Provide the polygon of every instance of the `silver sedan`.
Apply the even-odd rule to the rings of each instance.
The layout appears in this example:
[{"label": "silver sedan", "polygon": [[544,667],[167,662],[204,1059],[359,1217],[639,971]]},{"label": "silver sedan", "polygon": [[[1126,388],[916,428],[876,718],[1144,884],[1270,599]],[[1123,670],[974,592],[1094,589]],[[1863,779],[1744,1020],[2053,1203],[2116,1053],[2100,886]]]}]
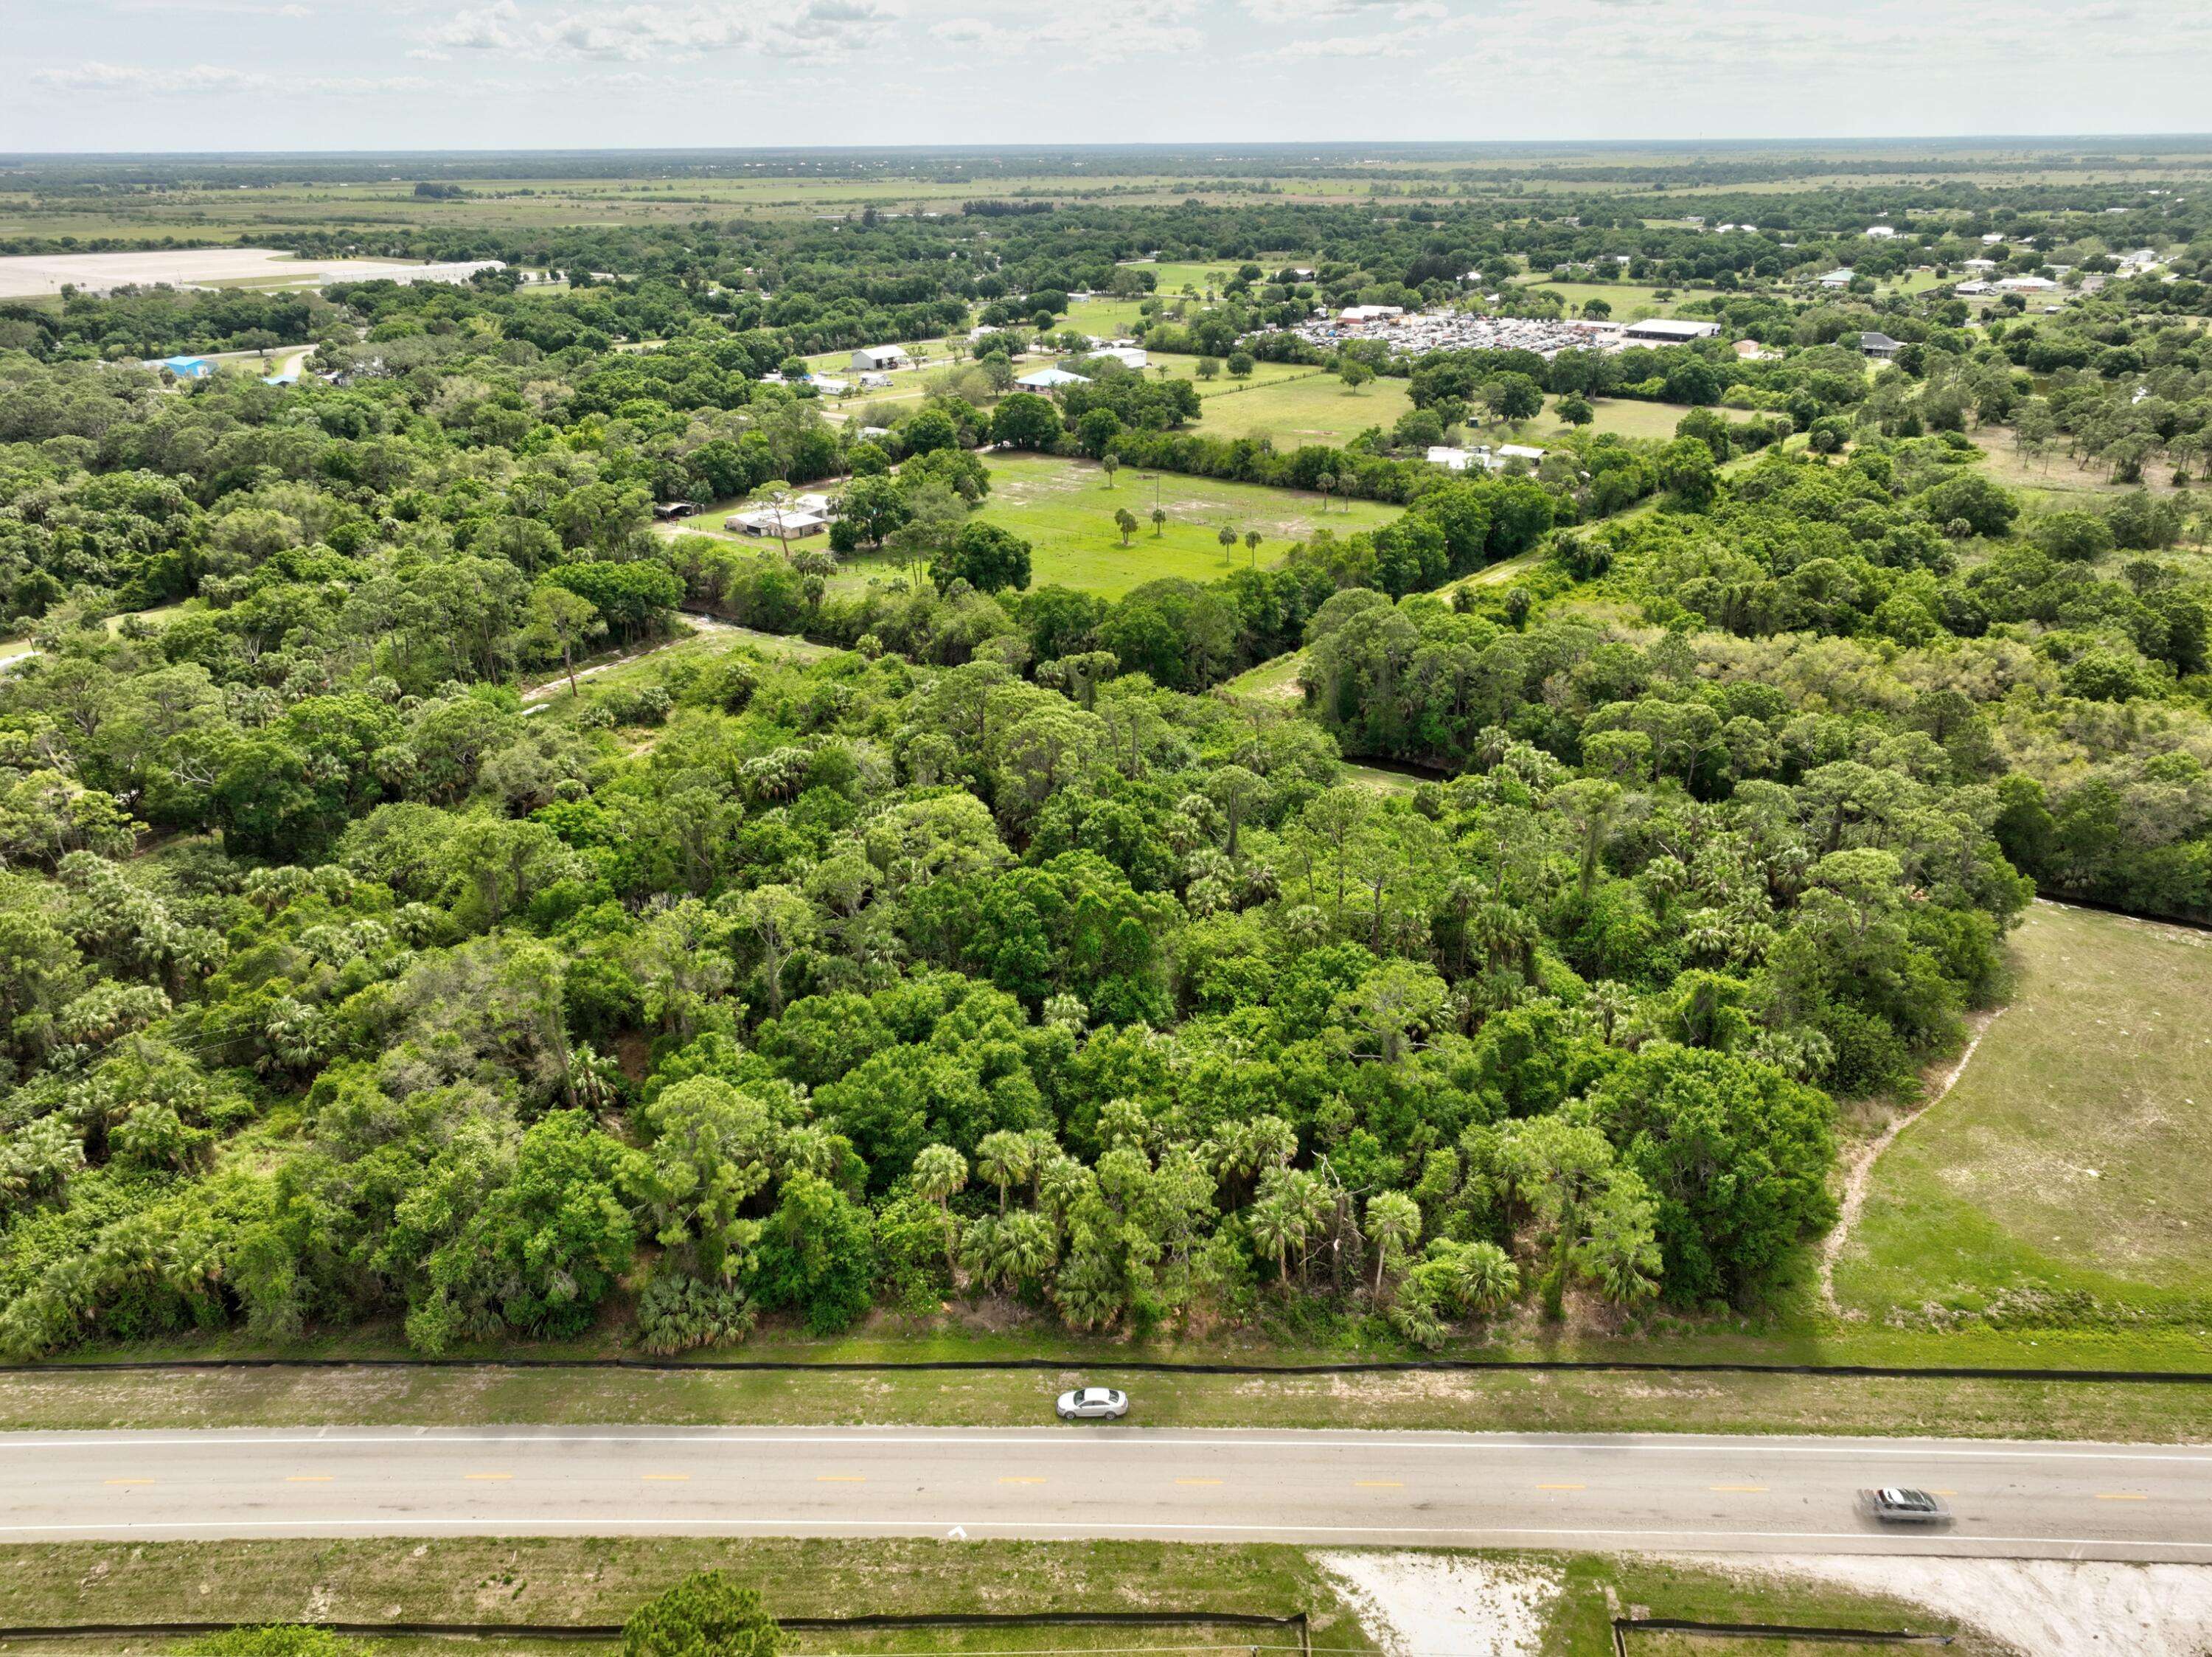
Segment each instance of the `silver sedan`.
[{"label": "silver sedan", "polygon": [[1127,1395],[1119,1390],[1100,1387],[1074,1389],[1059,1396],[1056,1405],[1057,1414],[1064,1421],[1094,1419],[1118,1419],[1126,1416],[1129,1408]]}]

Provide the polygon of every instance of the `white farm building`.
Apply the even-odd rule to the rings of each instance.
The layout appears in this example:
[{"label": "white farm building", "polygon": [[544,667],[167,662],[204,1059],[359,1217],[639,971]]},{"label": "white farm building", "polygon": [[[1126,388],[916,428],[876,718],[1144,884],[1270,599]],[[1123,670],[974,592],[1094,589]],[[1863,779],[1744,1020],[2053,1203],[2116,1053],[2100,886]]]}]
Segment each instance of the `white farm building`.
[{"label": "white farm building", "polygon": [[1089,377],[1054,367],[1048,367],[1019,377],[1013,382],[1016,389],[1032,393],[1047,393],[1070,387],[1091,383]]},{"label": "white farm building", "polygon": [[1686,344],[1696,340],[1717,336],[1721,331],[1718,322],[1677,319],[1650,319],[1632,323],[1624,330],[1624,338],[1630,343],[1658,344]]}]

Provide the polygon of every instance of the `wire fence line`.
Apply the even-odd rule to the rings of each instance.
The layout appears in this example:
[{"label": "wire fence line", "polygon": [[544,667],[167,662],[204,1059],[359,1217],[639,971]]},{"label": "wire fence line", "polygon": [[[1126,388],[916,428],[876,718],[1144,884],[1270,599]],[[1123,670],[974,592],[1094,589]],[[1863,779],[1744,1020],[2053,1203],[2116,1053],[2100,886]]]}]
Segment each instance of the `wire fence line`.
[{"label": "wire fence line", "polygon": [[[990,1652],[977,1657],[1089,1657],[1090,1653],[1269,1651],[1313,1657],[1309,1616],[1304,1610],[1286,1615],[1203,1610],[1140,1611],[956,1612],[777,1617],[786,1631],[804,1632],[1060,1627],[1243,1628],[1296,1633],[1297,1644],[1064,1648],[1027,1654]],[[0,1627],[0,1641],[92,1638],[181,1638],[226,1633],[242,1627],[313,1627],[349,1637],[430,1637],[608,1641],[622,1636],[621,1623],[550,1623],[406,1621],[363,1622],[279,1618],[221,1621],[76,1623]],[[839,1657],[890,1657],[884,1653],[856,1653]]]},{"label": "wire fence line", "polygon": [[1778,1375],[1853,1379],[1952,1380],[2090,1384],[2212,1385],[2212,1371],[1970,1366],[1789,1363],[1748,1361],[1680,1361],[1612,1359],[1420,1359],[1277,1364],[1125,1360],[1109,1355],[860,1361],[849,1360],[690,1359],[629,1356],[522,1357],[448,1358],[391,1356],[96,1360],[0,1364],[0,1375],[218,1372],[261,1369],[628,1370],[645,1372],[843,1374],[1090,1371],[1103,1374],[1285,1377],[1437,1373],[1546,1373]]}]

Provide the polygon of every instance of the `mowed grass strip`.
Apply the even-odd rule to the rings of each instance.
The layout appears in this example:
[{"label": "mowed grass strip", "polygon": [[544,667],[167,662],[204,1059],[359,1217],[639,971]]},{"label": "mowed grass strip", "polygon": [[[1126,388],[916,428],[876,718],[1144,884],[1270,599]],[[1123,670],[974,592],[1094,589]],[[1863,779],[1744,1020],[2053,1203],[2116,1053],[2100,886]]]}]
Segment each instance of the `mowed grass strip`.
[{"label": "mowed grass strip", "polygon": [[2203,1195],[2212,1149],[2212,934],[2049,904],[2038,904],[2012,942],[2019,979],[2012,1003],[1990,1027],[1949,1093],[1904,1130],[1876,1163],[1861,1221],[1838,1263],[1835,1284],[1841,1304],[1877,1319],[1933,1307],[1978,1311],[2004,1291],[2090,1295],[2106,1307],[2195,1316],[2212,1295],[2212,1217]]},{"label": "mowed grass strip", "polygon": [[[1103,469],[1089,462],[1000,453],[988,457],[993,488],[976,515],[1027,539],[1032,545],[1032,587],[1055,583],[1114,598],[1152,580],[1175,577],[1208,582],[1233,568],[1270,565],[1280,559],[1291,545],[1324,525],[1340,535],[1377,527],[1397,517],[1401,509],[1303,492],[1121,467],[1110,485]],[[1255,551],[1239,543],[1226,559],[1217,536],[1224,526],[1241,536],[1255,530],[1264,538]],[[1127,509],[1139,521],[1125,547],[1114,520],[1116,509]],[[1168,517],[1157,536],[1150,517],[1156,502]]]},{"label": "mowed grass strip", "polygon": [[1074,1384],[1109,1385],[1129,1391],[1136,1424],[1150,1428],[1382,1429],[1404,1430],[1740,1432],[2203,1441],[2212,1429],[2205,1386],[1747,1374],[1510,1371],[1291,1376],[1120,1374],[1109,1356],[1047,1371],[844,1372],[317,1370],[221,1372],[0,1374],[0,1429],[246,1426],[552,1424],[1027,1426],[1051,1423],[1054,1394]]},{"label": "mowed grass strip", "polygon": [[[1090,1610],[1311,1613],[1316,1645],[1368,1650],[1367,1636],[1301,1550],[1279,1546],[1108,1541],[1078,1543],[874,1538],[668,1538],[282,1539],[153,1544],[80,1543],[0,1546],[0,1621],[9,1624],[188,1620],[615,1623],[692,1570],[724,1569],[759,1591],[769,1612],[789,1617]],[[1295,1630],[1215,1628],[1054,1628],[1030,1624],[1000,1630],[794,1633],[795,1653],[1061,1651],[1296,1643]]]},{"label": "mowed grass strip", "polygon": [[[758,1590],[769,1613],[787,1617],[951,1611],[1184,1611],[1310,1616],[1314,1650],[1354,1656],[1376,1651],[1382,1616],[1401,1609],[1389,1594],[1364,1623],[1365,1602],[1306,1550],[1277,1544],[745,1538],[404,1538],[34,1544],[0,1547],[0,1616],[13,1623],[236,1617],[248,1621],[455,1622],[611,1625],[692,1570],[720,1569]],[[1559,1590],[1542,1609],[1546,1653],[1595,1654],[1610,1649],[1609,1619],[1626,1604],[1659,1617],[1955,1631],[1966,1657],[1990,1657],[2006,1648],[1928,1609],[1759,1566],[1593,1554],[1453,1550],[1434,1557],[1541,1572]],[[1231,1656],[1254,1650],[1280,1657],[1298,1648],[1297,1631],[1217,1623],[1080,1627],[1028,1623],[980,1629],[786,1630],[793,1657],[898,1657],[904,1654]],[[607,1644],[494,1637],[469,1647],[492,1654],[612,1650]],[[380,1657],[452,1650],[451,1642],[394,1639],[374,1642]],[[39,1643],[26,1649],[83,1649],[82,1643]],[[101,1642],[101,1651],[165,1648]]]}]

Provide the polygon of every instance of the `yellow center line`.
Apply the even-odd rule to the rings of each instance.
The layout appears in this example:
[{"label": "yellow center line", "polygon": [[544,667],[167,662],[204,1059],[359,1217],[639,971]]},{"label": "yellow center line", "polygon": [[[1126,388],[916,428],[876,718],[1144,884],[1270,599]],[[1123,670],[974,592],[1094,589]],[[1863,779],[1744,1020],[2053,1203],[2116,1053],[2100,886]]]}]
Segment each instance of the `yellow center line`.
[{"label": "yellow center line", "polygon": [[295,1483],[319,1483],[332,1482],[333,1476],[325,1475],[295,1475],[287,1477],[285,1482]]},{"label": "yellow center line", "polygon": [[1554,1491],[1577,1491],[1586,1489],[1587,1485],[1580,1483],[1540,1483],[1535,1487],[1540,1490]]},{"label": "yellow center line", "polygon": [[691,1476],[686,1473],[647,1473],[641,1476],[644,1482],[688,1482]]},{"label": "yellow center line", "polygon": [[1356,1480],[1356,1488],[1403,1488],[1402,1481],[1389,1480]]},{"label": "yellow center line", "polygon": [[473,1472],[465,1475],[465,1479],[474,1481],[505,1481],[513,1479],[514,1474],[507,1472]]},{"label": "yellow center line", "polygon": [[1708,1488],[1713,1493],[1765,1493],[1769,1487],[1748,1485],[1715,1485]]},{"label": "yellow center line", "polygon": [[866,1482],[865,1476],[849,1475],[823,1475],[817,1477],[817,1482],[859,1483]]},{"label": "yellow center line", "polygon": [[1000,1477],[997,1482],[1003,1484],[1040,1485],[1047,1482],[1042,1477]]},{"label": "yellow center line", "polygon": [[1182,1486],[1218,1486],[1224,1483],[1220,1478],[1179,1478],[1175,1481],[1176,1484]]},{"label": "yellow center line", "polygon": [[2102,1501],[2145,1501],[2148,1498],[2143,1492],[2097,1492],[2095,1499]]},{"label": "yellow center line", "polygon": [[103,1481],[105,1484],[112,1486],[149,1485],[155,1483],[155,1480],[147,1477],[111,1477]]}]

